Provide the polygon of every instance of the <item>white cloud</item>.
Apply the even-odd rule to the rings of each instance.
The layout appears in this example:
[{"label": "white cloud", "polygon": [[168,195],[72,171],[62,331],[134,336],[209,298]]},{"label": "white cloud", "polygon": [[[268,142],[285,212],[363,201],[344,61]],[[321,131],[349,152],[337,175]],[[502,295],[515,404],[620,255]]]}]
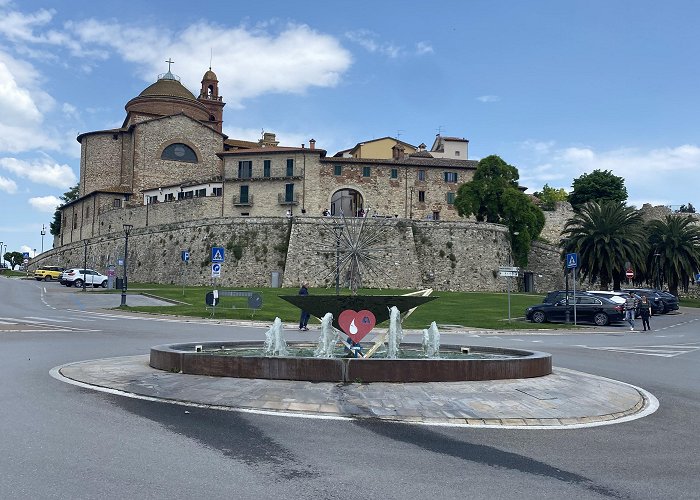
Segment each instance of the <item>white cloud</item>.
[{"label": "white cloud", "polygon": [[644,203],[675,205],[696,201],[700,204],[696,189],[700,184],[700,146],[686,144],[679,146],[644,150],[637,148],[619,148],[606,151],[596,151],[592,146],[558,147],[552,142],[527,141],[521,145],[530,152],[531,158],[516,163],[521,175],[521,183],[529,187],[531,191],[538,190],[546,183],[553,187],[563,187],[569,191],[574,179],[594,170],[609,170],[615,175],[623,178],[629,195],[629,203],[639,206]]},{"label": "white cloud", "polygon": [[416,44],[416,54],[421,55],[429,53],[433,53],[434,51],[433,47],[429,43],[424,41],[421,41]]},{"label": "white cloud", "polygon": [[4,158],[0,158],[0,167],[20,177],[26,178],[35,183],[44,184],[61,188],[67,188],[73,186],[77,182],[77,178],[70,166],[55,163],[51,158],[46,157],[32,161],[28,161],[8,157]]},{"label": "white cloud", "polygon": [[204,22],[192,24],[181,32],[172,33],[162,30],[126,26],[92,19],[78,23],[67,24],[82,43],[104,47],[117,52],[124,60],[137,64],[144,81],[154,81],[156,75],[167,70],[162,54],[168,54],[175,62],[172,69],[190,89],[197,91],[212,50],[214,56],[212,66],[220,81],[220,92],[231,106],[240,106],[243,100],[267,93],[284,92],[300,93],[311,87],[331,87],[338,84],[341,76],[349,67],[352,61],[350,53],[332,36],[318,32],[305,25],[287,25],[277,32],[245,27],[224,28]]},{"label": "white cloud", "polygon": [[500,97],[495,95],[483,95],[476,98],[476,100],[477,100],[484,103],[496,102],[500,101]]},{"label": "white cloud", "polygon": [[13,180],[0,176],[0,190],[10,194],[14,194],[17,190],[17,185]]},{"label": "white cloud", "polygon": [[378,53],[391,58],[396,58],[403,54],[403,49],[389,42],[380,42],[378,39],[379,35],[369,30],[357,30],[355,31],[349,31],[345,33],[345,37],[349,40],[359,45],[371,53]]},{"label": "white cloud", "polygon": [[40,212],[53,213],[58,205],[62,204],[62,201],[58,197],[51,195],[47,196],[39,197],[33,197],[28,199],[28,203],[35,209]]}]

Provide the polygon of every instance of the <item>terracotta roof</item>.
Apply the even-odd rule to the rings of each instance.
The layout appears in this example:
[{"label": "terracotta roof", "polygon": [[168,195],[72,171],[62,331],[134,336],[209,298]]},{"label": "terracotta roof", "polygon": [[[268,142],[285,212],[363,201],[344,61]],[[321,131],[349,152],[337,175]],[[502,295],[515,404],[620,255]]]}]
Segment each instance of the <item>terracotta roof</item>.
[{"label": "terracotta roof", "polygon": [[196,101],[195,96],[177,80],[169,79],[160,79],[142,91],[139,95],[139,97],[177,97]]},{"label": "terracotta roof", "polygon": [[218,81],[216,74],[210,69],[204,74],[203,79],[204,80],[211,80]]},{"label": "terracotta roof", "polygon": [[81,142],[82,137],[87,136],[85,135],[102,134],[115,134],[125,132],[128,130],[124,128],[118,128],[116,129],[110,129],[97,131],[85,132],[77,136],[76,139],[79,142]]},{"label": "terracotta roof", "polygon": [[428,158],[411,156],[402,160],[384,159],[344,158],[336,157],[324,158],[320,161],[323,163],[337,164],[341,163],[358,164],[367,164],[403,166],[428,166],[444,168],[453,168],[476,169],[479,161],[469,160],[458,160],[446,158]]},{"label": "terracotta roof", "polygon": [[126,187],[117,186],[110,187],[94,191],[75,200],[65,203],[58,208],[64,208],[83,200],[87,199],[97,194],[133,194],[133,192],[130,188]]},{"label": "terracotta roof", "polygon": [[312,149],[308,148],[292,147],[271,146],[267,147],[259,147],[247,149],[242,149],[225,151],[221,153],[216,153],[220,156],[235,155],[262,154],[270,154],[293,153],[319,153],[321,157],[325,157],[326,151],[318,148]]},{"label": "terracotta roof", "polygon": [[418,157],[429,158],[433,158],[433,156],[430,152],[423,150],[422,151],[418,151],[409,155],[409,157]]},{"label": "terracotta roof", "polygon": [[454,137],[448,137],[442,136],[442,139],[446,141],[454,141],[465,142],[469,142],[468,140],[464,138]]},{"label": "terracotta roof", "polygon": [[258,148],[260,144],[256,141],[249,141],[237,139],[228,139],[224,141],[224,145],[234,148],[245,149]]}]

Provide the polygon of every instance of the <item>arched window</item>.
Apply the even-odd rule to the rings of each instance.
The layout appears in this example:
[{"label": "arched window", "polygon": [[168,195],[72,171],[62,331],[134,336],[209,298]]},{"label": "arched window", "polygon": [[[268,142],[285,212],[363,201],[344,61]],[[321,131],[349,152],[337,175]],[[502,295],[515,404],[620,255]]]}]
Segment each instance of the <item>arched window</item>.
[{"label": "arched window", "polygon": [[175,143],[166,147],[161,155],[161,159],[193,163],[197,163],[198,161],[197,156],[194,150],[185,144],[179,143]]}]

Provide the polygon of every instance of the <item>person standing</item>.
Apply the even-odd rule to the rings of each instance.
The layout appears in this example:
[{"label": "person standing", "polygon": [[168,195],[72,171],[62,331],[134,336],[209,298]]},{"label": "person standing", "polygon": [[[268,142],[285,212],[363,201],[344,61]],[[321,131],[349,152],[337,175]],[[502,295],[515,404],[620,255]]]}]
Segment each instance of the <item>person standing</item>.
[{"label": "person standing", "polygon": [[[300,318],[299,323],[299,331],[308,331],[307,325],[310,317],[310,313],[302,309]],[[306,282],[302,282],[298,295],[303,296],[309,296],[308,288],[308,284]]]},{"label": "person standing", "polygon": [[625,319],[630,326],[630,331],[634,331],[635,321],[635,311],[637,306],[635,298],[630,294],[626,299],[624,308],[625,312]]},{"label": "person standing", "polygon": [[647,297],[642,295],[640,303],[640,315],[642,319],[643,325],[643,331],[651,330],[649,322],[649,318],[651,314],[651,307]]}]

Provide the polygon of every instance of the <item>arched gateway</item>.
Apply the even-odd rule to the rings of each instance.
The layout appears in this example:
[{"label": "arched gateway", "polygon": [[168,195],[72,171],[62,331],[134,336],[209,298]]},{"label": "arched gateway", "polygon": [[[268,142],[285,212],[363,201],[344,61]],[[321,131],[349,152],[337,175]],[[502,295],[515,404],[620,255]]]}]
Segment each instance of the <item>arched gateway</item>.
[{"label": "arched gateway", "polygon": [[365,210],[364,207],[364,200],[361,193],[351,188],[337,190],[332,196],[331,201],[331,215],[336,216],[340,216],[341,214],[347,217],[354,217],[363,215]]}]

